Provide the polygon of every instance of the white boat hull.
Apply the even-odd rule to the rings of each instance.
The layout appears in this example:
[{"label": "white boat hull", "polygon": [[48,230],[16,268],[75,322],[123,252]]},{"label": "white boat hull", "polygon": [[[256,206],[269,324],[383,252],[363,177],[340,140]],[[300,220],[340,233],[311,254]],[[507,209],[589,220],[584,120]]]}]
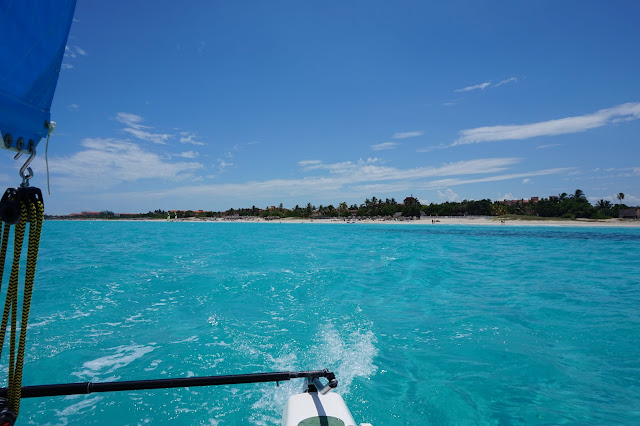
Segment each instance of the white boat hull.
[{"label": "white boat hull", "polygon": [[[319,392],[308,392],[300,394],[294,395],[290,397],[285,406],[282,419],[282,426],[356,426],[356,423],[343,399],[339,394],[332,392],[327,393],[323,395]],[[370,424],[361,424],[361,426],[365,426]]]}]

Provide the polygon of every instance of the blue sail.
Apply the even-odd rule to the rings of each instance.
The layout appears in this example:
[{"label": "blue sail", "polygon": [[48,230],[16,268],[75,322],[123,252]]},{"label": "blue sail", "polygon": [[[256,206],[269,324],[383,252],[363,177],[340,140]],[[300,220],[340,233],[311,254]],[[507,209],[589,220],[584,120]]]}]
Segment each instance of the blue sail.
[{"label": "blue sail", "polygon": [[43,136],[47,135],[50,116],[50,109],[61,66],[66,44],[77,0],[1,0],[0,5],[0,136],[0,147],[17,151],[28,151],[30,142],[35,147]]}]

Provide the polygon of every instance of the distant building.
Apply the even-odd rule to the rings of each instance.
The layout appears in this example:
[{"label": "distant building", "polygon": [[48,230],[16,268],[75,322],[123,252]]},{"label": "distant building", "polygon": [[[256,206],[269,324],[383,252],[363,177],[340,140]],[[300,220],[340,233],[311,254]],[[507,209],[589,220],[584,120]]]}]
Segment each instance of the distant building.
[{"label": "distant building", "polygon": [[640,207],[631,207],[633,208],[620,209],[619,212],[619,218],[636,219],[640,218]]},{"label": "distant building", "polygon": [[201,210],[169,210],[169,213],[177,214],[175,213],[185,214],[190,213],[194,215],[204,215],[212,213],[213,212]]},{"label": "distant building", "polygon": [[539,199],[539,197],[531,197],[530,201],[526,199],[514,200],[504,200],[500,201],[501,204],[508,205],[512,205],[520,203],[521,204],[538,203]]}]

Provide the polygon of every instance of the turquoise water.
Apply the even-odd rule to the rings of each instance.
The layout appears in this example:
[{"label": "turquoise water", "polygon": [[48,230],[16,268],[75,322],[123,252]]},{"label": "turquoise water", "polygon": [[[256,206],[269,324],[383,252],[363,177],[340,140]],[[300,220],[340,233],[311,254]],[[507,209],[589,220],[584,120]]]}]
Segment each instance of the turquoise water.
[{"label": "turquoise water", "polygon": [[[66,382],[124,380],[325,368],[337,372],[339,387],[357,421],[375,424],[640,424],[640,229],[362,225],[87,222],[45,222],[28,341],[24,385]],[[19,421],[23,424],[259,424],[278,424],[286,398],[302,388],[301,380],[281,383],[131,392],[23,400]],[[2,376],[6,375],[6,359],[3,355]]]}]

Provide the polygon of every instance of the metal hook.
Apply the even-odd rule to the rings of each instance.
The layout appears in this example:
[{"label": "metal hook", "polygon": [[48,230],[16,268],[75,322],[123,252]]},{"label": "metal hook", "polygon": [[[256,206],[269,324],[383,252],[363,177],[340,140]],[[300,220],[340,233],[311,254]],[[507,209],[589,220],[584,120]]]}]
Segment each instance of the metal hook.
[{"label": "metal hook", "polygon": [[[21,187],[29,187],[29,181],[34,175],[32,170],[29,166],[35,157],[36,153],[36,149],[31,140],[30,142],[28,150],[30,154],[29,158],[27,160],[21,168],[19,173],[22,179]],[[16,158],[20,156],[16,156]]]}]

